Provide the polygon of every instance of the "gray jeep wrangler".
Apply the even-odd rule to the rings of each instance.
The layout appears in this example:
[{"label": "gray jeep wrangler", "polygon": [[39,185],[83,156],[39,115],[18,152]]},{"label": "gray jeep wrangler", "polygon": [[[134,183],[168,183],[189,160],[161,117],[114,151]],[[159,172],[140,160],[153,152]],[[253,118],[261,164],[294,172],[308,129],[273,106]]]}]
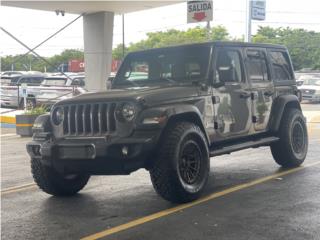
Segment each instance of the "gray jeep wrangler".
[{"label": "gray jeep wrangler", "polygon": [[27,149],[31,159],[31,166],[34,179],[40,188],[47,193],[58,196],[67,196],[74,195],[86,185],[91,175],[121,175],[128,174],[141,168],[147,169],[150,173],[152,183],[157,193],[166,200],[178,203],[195,200],[201,195],[208,179],[210,167],[210,157],[226,154],[243,149],[270,146],[273,157],[278,164],[286,168],[296,167],[303,163],[307,153],[308,141],[306,125],[297,96],[297,89],[291,62],[287,49],[283,46],[239,43],[213,42],[148,50],[128,54],[122,64],[113,82],[111,91],[85,94],[56,103],[49,114],[38,117],[34,125],[33,141],[27,144]]}]

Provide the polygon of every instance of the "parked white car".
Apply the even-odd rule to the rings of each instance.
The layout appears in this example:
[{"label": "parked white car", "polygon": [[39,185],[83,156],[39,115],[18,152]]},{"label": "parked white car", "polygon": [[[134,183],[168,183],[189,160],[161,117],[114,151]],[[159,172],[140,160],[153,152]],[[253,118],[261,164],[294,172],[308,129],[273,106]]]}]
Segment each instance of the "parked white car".
[{"label": "parked white car", "polygon": [[69,79],[65,76],[61,75],[57,76],[58,75],[53,75],[49,77],[45,78],[40,87],[40,94],[37,95],[36,99],[37,105],[45,105],[50,106],[61,100],[73,97],[86,92],[85,88],[85,83],[84,76],[78,75],[69,75]]},{"label": "parked white car", "polygon": [[312,78],[306,79],[301,87],[298,88],[300,89],[302,96],[302,100],[306,100],[314,102],[320,102],[320,77],[318,78]]}]

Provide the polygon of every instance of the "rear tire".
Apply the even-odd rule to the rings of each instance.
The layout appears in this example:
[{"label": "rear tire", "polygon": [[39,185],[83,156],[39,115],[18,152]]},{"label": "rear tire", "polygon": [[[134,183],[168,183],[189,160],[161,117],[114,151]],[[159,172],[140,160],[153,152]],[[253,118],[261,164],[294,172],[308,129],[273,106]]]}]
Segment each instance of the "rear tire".
[{"label": "rear tire", "polygon": [[74,195],[80,191],[87,183],[90,177],[89,175],[68,175],[64,176],[58,172],[53,168],[42,164],[39,159],[33,158],[31,160],[31,167],[32,173],[34,180],[39,187],[41,189],[45,192],[51,195],[58,196],[70,196]]},{"label": "rear tire", "polygon": [[179,122],[168,128],[161,142],[159,152],[156,160],[151,168],[150,173],[152,183],[156,191],[160,196],[169,201],[175,203],[183,203],[192,201],[198,198],[201,194],[206,184],[209,175],[210,163],[209,153],[206,139],[200,128],[194,124],[187,122]]},{"label": "rear tire", "polygon": [[274,158],[277,163],[283,167],[289,168],[292,167],[296,167],[302,164],[306,158],[308,147],[308,137],[306,123],[301,111],[297,109],[290,108],[285,111],[280,124],[279,134],[280,140],[277,142],[271,145],[271,151]]}]

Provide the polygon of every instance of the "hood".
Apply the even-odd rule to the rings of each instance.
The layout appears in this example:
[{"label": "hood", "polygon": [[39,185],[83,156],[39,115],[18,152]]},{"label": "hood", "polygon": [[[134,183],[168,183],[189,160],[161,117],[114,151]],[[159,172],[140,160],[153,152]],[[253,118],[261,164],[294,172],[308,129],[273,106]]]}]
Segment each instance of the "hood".
[{"label": "hood", "polygon": [[139,88],[119,89],[112,90],[103,92],[87,93],[80,95],[76,97],[61,101],[57,104],[69,104],[103,102],[132,101],[143,100],[145,104],[150,105],[154,105],[160,102],[162,103],[165,102],[173,101],[176,99],[190,98],[199,96],[199,87],[192,85],[186,86],[175,86],[143,87]]}]

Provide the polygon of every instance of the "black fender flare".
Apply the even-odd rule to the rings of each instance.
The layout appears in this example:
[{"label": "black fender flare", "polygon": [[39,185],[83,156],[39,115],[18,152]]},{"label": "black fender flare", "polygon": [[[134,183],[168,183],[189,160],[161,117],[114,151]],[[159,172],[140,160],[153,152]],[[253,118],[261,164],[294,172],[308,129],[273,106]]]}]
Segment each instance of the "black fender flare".
[{"label": "black fender flare", "polygon": [[34,134],[40,133],[43,132],[51,133],[52,131],[52,127],[50,117],[50,113],[45,113],[47,114],[43,114],[37,117],[35,121],[32,129]]},{"label": "black fender flare", "polygon": [[269,124],[269,128],[271,132],[277,132],[279,129],[282,117],[284,113],[286,108],[296,108],[300,110],[301,110],[301,108],[298,97],[295,95],[281,95],[276,98],[273,102],[272,107]]}]

